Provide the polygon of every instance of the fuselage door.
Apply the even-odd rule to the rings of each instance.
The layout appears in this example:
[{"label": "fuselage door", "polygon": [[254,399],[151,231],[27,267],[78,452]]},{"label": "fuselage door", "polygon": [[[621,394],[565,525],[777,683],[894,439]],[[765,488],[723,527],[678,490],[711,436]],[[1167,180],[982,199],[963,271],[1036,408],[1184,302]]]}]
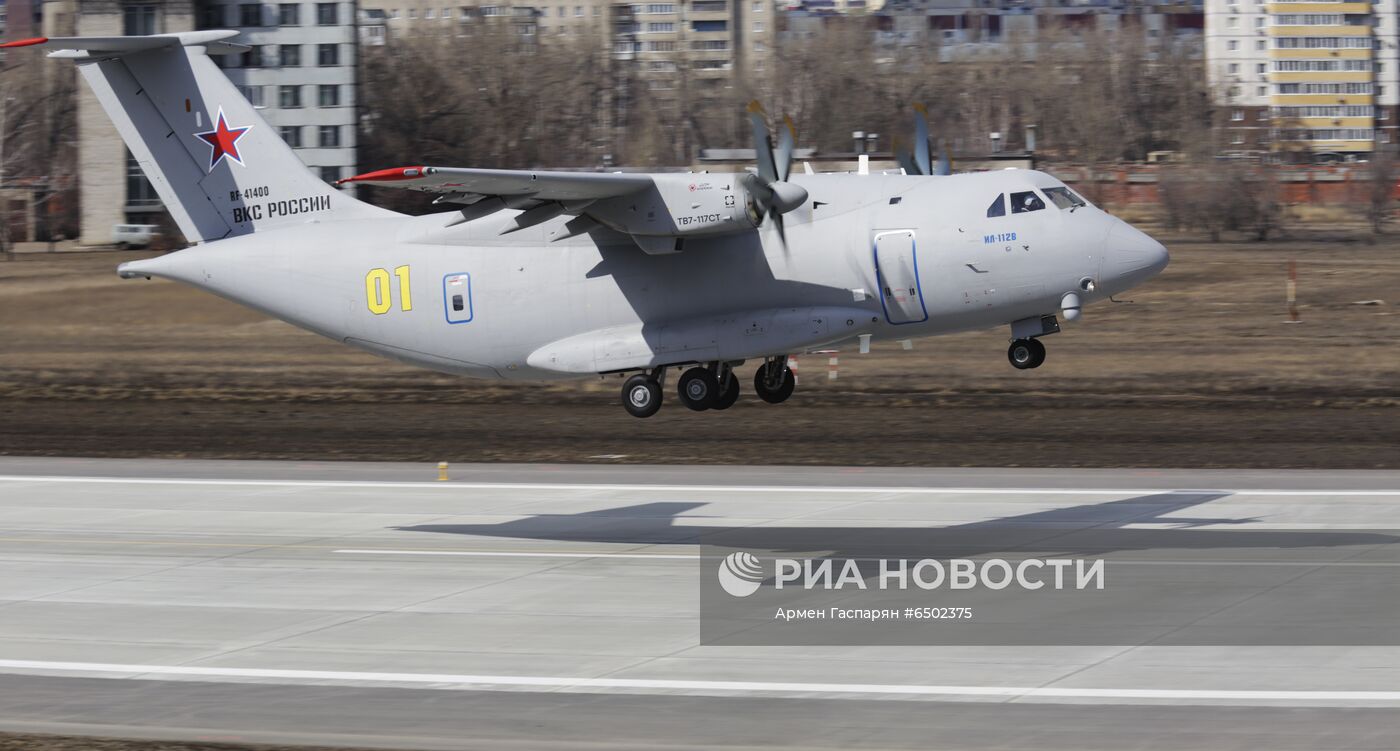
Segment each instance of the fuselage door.
[{"label": "fuselage door", "polygon": [[922,296],[917,263],[915,234],[913,230],[877,231],[875,238],[875,261],[884,313],[890,324],[918,323],[929,319]]}]

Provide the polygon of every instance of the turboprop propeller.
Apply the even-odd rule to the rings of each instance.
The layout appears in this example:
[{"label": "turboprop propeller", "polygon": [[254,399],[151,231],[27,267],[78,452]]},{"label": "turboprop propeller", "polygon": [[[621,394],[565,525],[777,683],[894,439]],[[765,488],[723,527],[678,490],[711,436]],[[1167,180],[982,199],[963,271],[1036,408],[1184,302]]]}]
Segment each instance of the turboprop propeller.
[{"label": "turboprop propeller", "polygon": [[930,148],[930,136],[926,106],[920,103],[914,105],[915,113],[915,131],[914,150],[911,154],[908,149],[896,144],[896,158],[907,174],[945,176],[951,174],[951,164],[945,147],[940,139],[938,162],[933,164]]},{"label": "turboprop propeller", "polygon": [[782,215],[792,211],[804,204],[809,196],[807,189],[788,181],[795,145],[795,126],[790,118],[784,117],[775,152],[764,109],[756,100],[747,107],[754,132],[757,173],[745,175],[744,182],[763,216],[772,220],[780,238],[786,244]]}]

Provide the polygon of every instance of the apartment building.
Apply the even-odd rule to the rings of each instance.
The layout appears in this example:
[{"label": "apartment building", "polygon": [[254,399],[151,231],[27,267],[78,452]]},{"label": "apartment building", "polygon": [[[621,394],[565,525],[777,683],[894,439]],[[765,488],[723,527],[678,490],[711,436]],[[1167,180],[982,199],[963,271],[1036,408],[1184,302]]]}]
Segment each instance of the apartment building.
[{"label": "apartment building", "polygon": [[354,2],[343,0],[312,2],[251,2],[247,0],[198,0],[198,28],[227,28],[241,31],[238,41],[251,47],[242,55],[222,55],[215,58],[233,82],[313,171],[328,182],[355,174],[357,121],[356,80],[358,50]]},{"label": "apartment building", "polygon": [[385,39],[453,30],[454,25],[499,19],[512,21],[521,37],[541,42],[553,38],[589,38],[611,53],[615,61],[636,63],[633,72],[647,79],[653,89],[663,91],[685,78],[706,86],[725,85],[733,75],[761,73],[770,67],[777,24],[773,0],[672,0],[665,2],[623,3],[607,0],[365,0],[361,1],[362,39],[368,44],[381,44]]},{"label": "apartment building", "polygon": [[1397,65],[1397,17],[1395,3],[1344,2],[1339,0],[1206,0],[1207,71],[1214,96],[1227,115],[1225,130],[1230,148],[1245,151],[1293,152],[1336,158],[1361,156],[1396,139],[1396,106],[1400,101],[1400,71]]}]

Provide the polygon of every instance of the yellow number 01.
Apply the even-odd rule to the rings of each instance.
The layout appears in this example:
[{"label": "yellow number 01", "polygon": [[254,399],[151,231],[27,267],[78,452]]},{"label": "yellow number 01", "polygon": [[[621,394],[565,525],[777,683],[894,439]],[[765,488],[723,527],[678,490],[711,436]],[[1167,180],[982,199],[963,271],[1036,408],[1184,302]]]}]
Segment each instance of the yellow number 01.
[{"label": "yellow number 01", "polygon": [[[368,309],[375,315],[386,314],[392,307],[390,288],[390,272],[382,268],[369,270],[365,278],[365,286]],[[404,311],[412,311],[412,304],[409,277],[409,265],[395,267],[392,274],[398,279],[400,309]]]}]

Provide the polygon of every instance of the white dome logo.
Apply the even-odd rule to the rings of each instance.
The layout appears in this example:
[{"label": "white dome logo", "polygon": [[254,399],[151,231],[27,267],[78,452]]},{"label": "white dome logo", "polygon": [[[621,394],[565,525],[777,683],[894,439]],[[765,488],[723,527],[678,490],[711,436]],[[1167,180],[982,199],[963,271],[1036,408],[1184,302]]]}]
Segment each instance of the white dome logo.
[{"label": "white dome logo", "polygon": [[747,552],[736,552],[728,555],[720,563],[718,569],[718,580],[725,592],[734,597],[747,597],[759,589],[764,578],[762,566],[758,558]]}]

